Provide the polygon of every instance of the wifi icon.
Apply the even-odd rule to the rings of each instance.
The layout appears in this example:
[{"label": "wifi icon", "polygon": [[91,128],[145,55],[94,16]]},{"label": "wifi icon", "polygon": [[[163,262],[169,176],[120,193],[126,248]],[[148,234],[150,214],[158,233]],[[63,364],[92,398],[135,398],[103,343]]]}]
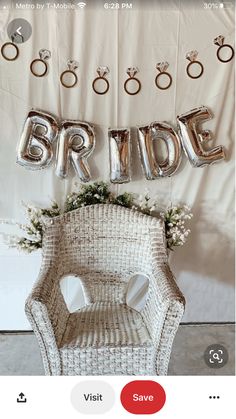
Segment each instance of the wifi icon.
[{"label": "wifi icon", "polygon": [[86,6],[86,3],[84,2],[80,2],[76,4],[78,5],[78,7],[82,9]]}]

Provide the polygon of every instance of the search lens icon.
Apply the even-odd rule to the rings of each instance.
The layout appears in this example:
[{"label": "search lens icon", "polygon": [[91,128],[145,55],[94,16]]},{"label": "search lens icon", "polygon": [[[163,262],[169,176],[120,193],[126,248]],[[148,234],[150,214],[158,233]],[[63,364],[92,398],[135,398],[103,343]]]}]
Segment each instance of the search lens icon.
[{"label": "search lens icon", "polygon": [[224,367],[227,363],[229,357],[227,349],[222,345],[218,344],[212,344],[207,347],[204,353],[204,359],[207,366],[215,369]]}]

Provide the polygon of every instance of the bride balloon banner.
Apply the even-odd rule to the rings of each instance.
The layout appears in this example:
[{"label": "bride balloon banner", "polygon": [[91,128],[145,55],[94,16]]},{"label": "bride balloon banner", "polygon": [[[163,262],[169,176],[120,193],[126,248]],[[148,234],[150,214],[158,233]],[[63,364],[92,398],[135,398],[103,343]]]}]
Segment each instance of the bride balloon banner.
[{"label": "bride balloon banner", "polygon": [[[30,170],[37,170],[47,168],[52,161],[54,145],[56,142],[56,175],[61,178],[67,178],[70,166],[74,168],[76,174],[83,183],[91,180],[91,174],[88,159],[92,154],[95,147],[95,130],[89,123],[79,121],[65,120],[60,123],[51,115],[42,111],[31,110],[26,119],[17,150],[17,163]],[[207,107],[202,106],[177,116],[177,123],[178,127],[175,131],[172,126],[164,122],[154,122],[149,125],[137,127],[139,156],[146,179],[151,180],[171,176],[178,170],[181,160],[183,149],[193,167],[203,167],[224,160],[225,156],[224,147],[220,145],[207,150],[203,147],[206,142],[212,139],[212,133],[208,130],[200,130],[200,125],[213,117]],[[110,168],[110,180],[114,183],[123,183],[131,181],[131,137],[129,128],[117,129],[109,128],[108,133]],[[160,145],[160,140],[166,144],[167,156],[164,161],[159,161],[154,151],[154,142],[156,142],[156,150]]]}]

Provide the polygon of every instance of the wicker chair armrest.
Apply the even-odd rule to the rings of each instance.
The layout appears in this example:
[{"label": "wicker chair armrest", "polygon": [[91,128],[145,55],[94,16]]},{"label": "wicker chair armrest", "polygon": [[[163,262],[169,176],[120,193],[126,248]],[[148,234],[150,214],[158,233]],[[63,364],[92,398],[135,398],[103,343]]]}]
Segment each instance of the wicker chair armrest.
[{"label": "wicker chair armrest", "polygon": [[40,331],[47,336],[50,328],[50,333],[54,336],[56,345],[59,346],[65,330],[67,323],[70,314],[66,305],[59,286],[59,276],[54,268],[52,267],[46,269],[41,269],[38,279],[34,286],[32,291],[27,300],[25,308],[27,314],[33,328],[35,324],[31,322],[33,316],[37,324],[36,318],[37,316],[43,321],[39,321],[40,327]]},{"label": "wicker chair armrest", "polygon": [[155,266],[152,271],[150,282],[149,291],[146,303],[141,313],[146,325],[153,340],[154,341],[160,341],[163,326],[166,321],[167,316],[169,316],[170,312],[176,317],[181,318],[183,314],[185,305],[185,300],[175,281],[174,277],[168,265],[164,263],[160,266]]},{"label": "wicker chair armrest", "polygon": [[177,285],[176,280],[168,264],[164,262],[162,265],[158,265],[153,267],[152,274],[155,279],[155,286],[158,297],[160,301],[164,303],[168,301],[172,303],[175,302],[179,302],[185,306],[185,299],[182,293]]},{"label": "wicker chair armrest", "polygon": [[184,313],[184,303],[177,299],[172,301],[169,306],[167,310],[164,318],[162,331],[159,337],[158,341],[156,341],[157,345],[156,347],[157,351],[157,356],[156,361],[158,368],[158,375],[166,375],[168,371],[168,368],[173,342],[181,320]]}]

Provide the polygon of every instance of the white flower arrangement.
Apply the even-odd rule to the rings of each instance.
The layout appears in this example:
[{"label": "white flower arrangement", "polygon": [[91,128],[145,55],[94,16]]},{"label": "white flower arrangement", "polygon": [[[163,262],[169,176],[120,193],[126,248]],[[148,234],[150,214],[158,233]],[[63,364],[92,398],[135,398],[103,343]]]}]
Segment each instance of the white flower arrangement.
[{"label": "white flower arrangement", "polygon": [[174,250],[174,247],[181,246],[185,243],[190,233],[190,229],[186,228],[186,222],[192,218],[192,214],[189,207],[185,205],[174,206],[162,211],[158,207],[158,203],[156,198],[151,198],[148,190],[145,190],[145,195],[139,195],[136,199],[133,194],[125,192],[121,195],[115,196],[110,192],[108,184],[101,182],[82,186],[80,192],[73,192],[67,196],[63,210],[60,209],[57,203],[54,200],[50,208],[40,208],[24,204],[26,209],[26,213],[28,224],[20,224],[14,221],[3,221],[1,223],[15,225],[21,229],[26,234],[22,237],[11,235],[2,234],[5,242],[10,248],[15,248],[30,253],[42,247],[43,229],[43,218],[46,217],[52,218],[59,215],[87,205],[91,205],[99,203],[111,203],[134,209],[148,215],[164,219],[167,245],[168,249]]},{"label": "white flower arrangement", "polygon": [[191,219],[193,215],[190,211],[190,208],[186,205],[181,206],[176,206],[169,208],[164,212],[160,214],[164,221],[165,221],[166,233],[167,247],[171,250],[177,246],[182,246],[186,241],[191,231],[191,230],[185,227],[186,221]]},{"label": "white flower arrangement", "polygon": [[10,248],[14,248],[30,253],[42,247],[43,225],[42,218],[46,216],[47,217],[52,217],[56,216],[60,214],[60,210],[56,202],[53,201],[50,209],[46,209],[35,207],[31,205],[23,204],[26,210],[26,217],[28,221],[28,224],[21,224],[17,222],[13,221],[1,221],[2,224],[7,224],[16,226],[26,234],[22,237],[16,235],[2,234],[4,241]]}]

